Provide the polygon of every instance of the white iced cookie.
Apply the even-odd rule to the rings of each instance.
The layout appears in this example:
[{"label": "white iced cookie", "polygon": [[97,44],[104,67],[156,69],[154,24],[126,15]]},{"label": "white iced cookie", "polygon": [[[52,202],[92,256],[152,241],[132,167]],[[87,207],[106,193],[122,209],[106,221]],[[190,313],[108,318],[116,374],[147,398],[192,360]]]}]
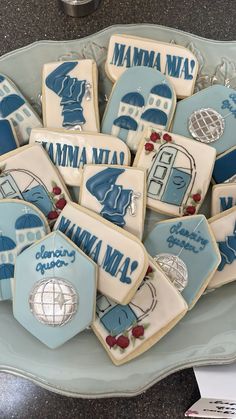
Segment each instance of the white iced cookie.
[{"label": "white iced cookie", "polygon": [[44,65],[43,70],[42,98],[43,112],[43,121],[45,127],[54,128],[79,129],[87,131],[99,132],[99,126],[98,96],[97,89],[97,69],[96,64],[93,60],[89,60],[70,61],[49,63]]},{"label": "white iced cookie", "polygon": [[4,75],[0,74],[0,119],[7,119],[13,126],[19,142],[21,146],[22,145],[28,143],[31,130],[33,128],[42,126],[42,123],[39,117],[15,85],[9,78]]},{"label": "white iced cookie", "polygon": [[208,286],[209,289],[217,288],[230,282],[236,280],[236,206],[219,214],[215,216],[208,220],[213,233],[218,245],[221,256],[221,262],[217,270],[211,280]]},{"label": "white iced cookie", "polygon": [[138,169],[129,167],[101,165],[86,165],[84,168],[80,192],[80,204],[85,207],[92,210],[111,222],[135,235],[141,239],[143,233],[146,204],[146,172],[142,169]]},{"label": "white iced cookie", "polygon": [[197,213],[205,197],[210,182],[215,160],[216,152],[212,147],[197,142],[173,133],[150,128],[144,132],[134,162],[135,167],[147,169],[147,207],[159,212],[176,216],[187,215],[192,215]]},{"label": "white iced cookie", "polygon": [[96,319],[92,326],[93,330],[102,344],[115,365],[121,365],[135,358],[147,350],[157,342],[174,327],[187,311],[187,305],[184,300],[176,289],[170,282],[158,266],[150,258],[150,264],[143,281],[132,299],[128,305],[118,305],[111,300],[100,294],[97,297]]},{"label": "white iced cookie", "polygon": [[4,155],[0,157],[0,199],[11,199],[16,198],[24,200],[37,206],[51,223],[58,217],[60,212],[70,199],[67,189],[57,170],[51,162],[47,154],[41,145],[34,144],[32,145],[27,145]]},{"label": "white iced cookie", "polygon": [[224,183],[222,184],[214,185],[212,189],[212,199],[211,212],[212,216],[214,216],[218,214],[231,208],[236,205],[236,183]]},{"label": "white iced cookie", "polygon": [[54,227],[65,234],[86,254],[98,265],[98,290],[103,294],[121,304],[127,304],[132,298],[140,284],[144,276],[148,266],[148,259],[147,254],[143,245],[137,238],[126,231],[118,227],[91,211],[79,205],[69,202],[61,213]]},{"label": "white iced cookie", "polygon": [[182,98],[190,96],[193,92],[198,70],[198,63],[196,58],[192,52],[183,46],[173,44],[163,43],[155,40],[127,35],[115,34],[111,36],[109,44],[106,65],[106,71],[108,76],[112,81],[116,81],[126,69],[130,67],[141,66],[150,67],[159,71],[166,75],[173,85],[175,89],[177,97]]},{"label": "white iced cookie", "polygon": [[109,135],[76,131],[56,130],[57,129],[51,130],[44,128],[32,130],[30,138],[30,143],[38,143],[42,145],[47,152],[51,160],[58,169],[64,179],[65,183],[71,186],[78,186],[80,185],[83,168],[85,164],[89,164],[130,165],[130,151],[124,142],[119,139]]}]

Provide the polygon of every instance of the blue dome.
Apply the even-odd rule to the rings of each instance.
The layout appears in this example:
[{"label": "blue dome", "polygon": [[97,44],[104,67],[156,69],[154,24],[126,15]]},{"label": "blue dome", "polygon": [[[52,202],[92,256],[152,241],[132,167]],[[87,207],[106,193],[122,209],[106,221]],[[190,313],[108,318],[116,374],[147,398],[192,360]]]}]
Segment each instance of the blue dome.
[{"label": "blue dome", "polygon": [[3,264],[1,265],[0,266],[0,280],[9,279],[14,278],[14,265],[10,264]]},{"label": "blue dome", "polygon": [[7,96],[0,101],[0,115],[3,119],[4,118],[8,116],[12,113],[14,112],[22,106],[25,102],[23,98],[16,94],[12,94],[8,96]]},{"label": "blue dome", "polygon": [[124,129],[129,130],[136,131],[138,127],[138,125],[136,121],[132,118],[129,116],[123,115],[114,120],[113,125],[117,126]]},{"label": "blue dome", "polygon": [[152,88],[150,93],[153,94],[166,98],[171,99],[172,97],[172,92],[169,86],[168,85],[163,83],[164,84],[161,84],[157,85]]},{"label": "blue dome", "polygon": [[122,97],[121,102],[132,105],[132,106],[143,107],[145,103],[143,96],[140,93],[136,92],[131,92]]},{"label": "blue dome", "polygon": [[37,215],[31,214],[26,214],[21,216],[16,220],[15,224],[15,228],[18,230],[28,229],[33,228],[41,227],[43,226],[43,222],[41,220]]},{"label": "blue dome", "polygon": [[161,110],[153,108],[149,108],[151,109],[147,109],[141,116],[141,119],[155,124],[157,125],[166,126],[167,122],[167,117],[166,113]]},{"label": "blue dome", "polygon": [[9,251],[9,250],[13,250],[16,246],[15,242],[10,238],[6,236],[0,236],[0,252]]},{"label": "blue dome", "polygon": [[6,78],[2,75],[0,75],[0,82],[3,82],[5,79]]}]

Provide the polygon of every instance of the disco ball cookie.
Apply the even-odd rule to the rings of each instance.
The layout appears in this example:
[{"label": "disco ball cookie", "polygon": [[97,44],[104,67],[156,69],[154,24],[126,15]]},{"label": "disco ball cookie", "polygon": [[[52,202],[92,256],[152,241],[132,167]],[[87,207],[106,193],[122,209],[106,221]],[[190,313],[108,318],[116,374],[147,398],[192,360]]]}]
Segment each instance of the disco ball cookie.
[{"label": "disco ball cookie", "polygon": [[147,207],[159,212],[176,216],[187,215],[192,215],[198,212],[207,192],[211,178],[212,172],[214,165],[216,153],[214,149],[204,144],[202,144],[176,134],[149,128],[143,134],[133,165],[138,168],[142,168],[147,170]]},{"label": "disco ball cookie", "polygon": [[97,268],[94,262],[82,252],[65,236],[58,231],[50,234],[30,247],[17,257],[15,271],[15,293],[13,303],[13,313],[18,322],[43,343],[52,349],[58,347],[89,326],[94,319],[96,294]]},{"label": "disco ball cookie", "polygon": [[121,365],[133,359],[149,349],[173,328],[181,319],[185,314],[187,310],[187,304],[159,267],[150,258],[150,264],[145,276],[140,286],[131,301],[126,305],[120,305],[100,294],[97,295],[96,318],[91,327],[95,333],[115,365]]},{"label": "disco ball cookie", "polygon": [[217,244],[214,236],[204,215],[194,215],[190,217],[184,217],[176,219],[172,219],[157,223],[153,229],[148,235],[144,243],[148,252],[159,264],[161,268],[172,282],[182,294],[190,310],[193,307],[201,296],[219,266],[221,259]]}]

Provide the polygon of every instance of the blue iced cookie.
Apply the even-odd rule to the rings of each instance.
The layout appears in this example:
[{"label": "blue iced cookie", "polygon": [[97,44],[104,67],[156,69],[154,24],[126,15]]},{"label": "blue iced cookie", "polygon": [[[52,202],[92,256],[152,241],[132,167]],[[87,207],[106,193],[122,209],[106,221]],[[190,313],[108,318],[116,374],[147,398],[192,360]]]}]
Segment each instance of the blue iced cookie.
[{"label": "blue iced cookie", "polygon": [[4,300],[11,299],[14,283],[14,268],[16,256],[24,251],[29,246],[46,235],[50,230],[46,219],[40,211],[34,206],[26,202],[15,200],[3,199],[5,200],[0,200],[0,300]]},{"label": "blue iced cookie", "polygon": [[176,111],[172,127],[172,132],[188,137],[191,135],[196,140],[210,145],[215,148],[218,154],[222,153],[235,145],[234,135],[236,127],[236,93],[234,89],[219,85],[214,85],[203,90],[186,99],[179,102],[176,108]]},{"label": "blue iced cookie", "polygon": [[54,232],[36,243],[17,257],[15,273],[15,291],[13,307],[14,316],[29,332],[50,348],[56,348],[89,326],[94,318],[96,293],[96,277],[97,269],[95,263],[90,259],[65,236],[59,232]]},{"label": "blue iced cookie", "polygon": [[173,219],[158,223],[147,237],[144,243],[147,250],[156,260],[169,278],[176,286],[182,294],[190,309],[193,307],[204,291],[215,272],[219,264],[221,259],[217,244],[204,215],[196,215],[191,217],[184,217],[177,219]]},{"label": "blue iced cookie", "polygon": [[102,124],[102,133],[111,134],[120,138],[128,145],[131,150],[135,151],[138,146],[142,132],[145,128],[151,126],[155,129],[156,128],[168,129],[172,119],[176,103],[176,96],[173,87],[163,74],[158,71],[151,68],[143,67],[132,67],[124,72],[115,84],[112,91],[104,116]]},{"label": "blue iced cookie", "polygon": [[28,143],[31,130],[33,128],[42,126],[41,120],[27,101],[18,89],[10,79],[4,75],[0,74],[0,119],[6,119],[12,123],[16,132],[16,134],[20,144],[21,145]]}]

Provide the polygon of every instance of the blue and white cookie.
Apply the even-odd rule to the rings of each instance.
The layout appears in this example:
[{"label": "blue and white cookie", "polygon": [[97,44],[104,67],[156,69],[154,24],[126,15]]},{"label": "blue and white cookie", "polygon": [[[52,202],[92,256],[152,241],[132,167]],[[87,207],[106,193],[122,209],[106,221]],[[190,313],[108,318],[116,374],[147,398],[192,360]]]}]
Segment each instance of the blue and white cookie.
[{"label": "blue and white cookie", "polygon": [[111,134],[120,138],[127,144],[132,151],[136,151],[144,129],[151,126],[155,129],[164,129],[168,130],[174,113],[176,102],[176,97],[175,92],[172,86],[165,76],[158,71],[151,68],[143,67],[133,67],[126,70],[117,81],[114,86],[105,111],[102,124],[102,133]]}]

